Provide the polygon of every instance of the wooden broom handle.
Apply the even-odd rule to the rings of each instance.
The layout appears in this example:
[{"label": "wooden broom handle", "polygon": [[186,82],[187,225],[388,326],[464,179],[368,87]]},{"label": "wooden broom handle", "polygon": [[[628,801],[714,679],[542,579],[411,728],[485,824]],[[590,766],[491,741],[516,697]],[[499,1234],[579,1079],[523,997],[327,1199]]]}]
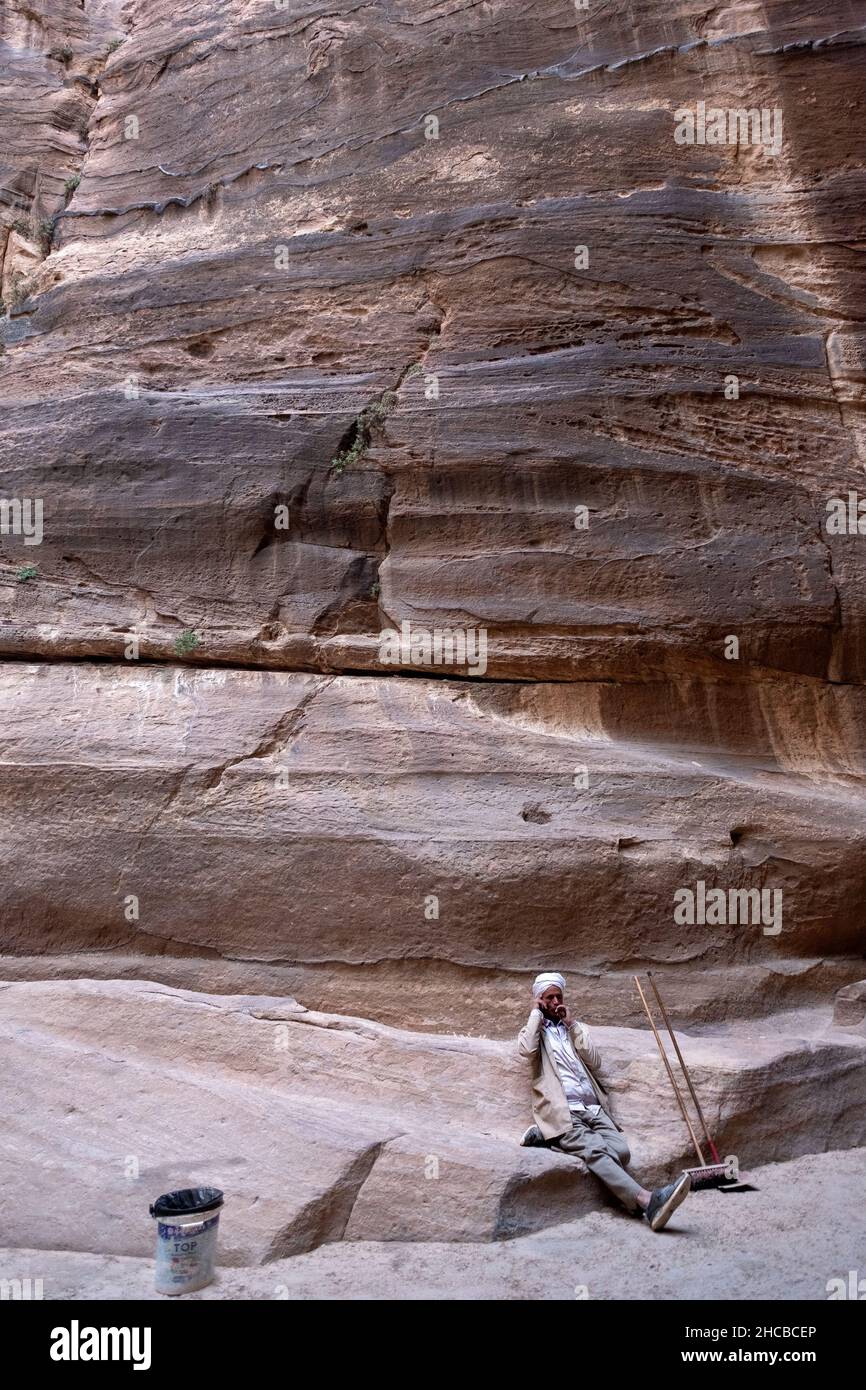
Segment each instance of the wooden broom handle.
[{"label": "wooden broom handle", "polygon": [[663,1061],[673,1088],[680,1110],[689,1132],[701,1166],[706,1166],[704,1157],[685,1107],[680,1091],[643,992],[637,975],[633,977],[655,1038],[658,1049]]},{"label": "wooden broom handle", "polygon": [[668,1017],[667,1013],[651,971],[647,974],[673,1045],[706,1139],[715,1163],[721,1163],[719,1156],[709,1132],[697,1095]]}]

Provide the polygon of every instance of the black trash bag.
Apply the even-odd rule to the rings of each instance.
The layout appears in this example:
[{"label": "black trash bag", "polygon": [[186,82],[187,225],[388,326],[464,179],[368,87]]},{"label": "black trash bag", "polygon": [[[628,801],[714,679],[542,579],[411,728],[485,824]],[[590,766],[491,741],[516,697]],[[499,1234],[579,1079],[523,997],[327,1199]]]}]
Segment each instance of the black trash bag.
[{"label": "black trash bag", "polygon": [[202,1213],[217,1209],[223,1205],[223,1192],[218,1189],[210,1187],[199,1187],[173,1191],[162,1195],[148,1208],[152,1217],[166,1217]]}]

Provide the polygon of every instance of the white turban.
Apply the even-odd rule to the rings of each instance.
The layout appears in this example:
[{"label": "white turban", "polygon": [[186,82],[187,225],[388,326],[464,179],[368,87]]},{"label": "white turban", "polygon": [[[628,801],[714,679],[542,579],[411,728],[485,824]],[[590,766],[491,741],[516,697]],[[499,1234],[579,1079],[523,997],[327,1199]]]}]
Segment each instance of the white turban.
[{"label": "white turban", "polygon": [[554,985],[558,986],[564,993],[565,989],[565,979],[563,975],[557,972],[545,972],[538,975],[535,979],[532,986],[532,992],[535,999],[540,998],[546,989]]}]

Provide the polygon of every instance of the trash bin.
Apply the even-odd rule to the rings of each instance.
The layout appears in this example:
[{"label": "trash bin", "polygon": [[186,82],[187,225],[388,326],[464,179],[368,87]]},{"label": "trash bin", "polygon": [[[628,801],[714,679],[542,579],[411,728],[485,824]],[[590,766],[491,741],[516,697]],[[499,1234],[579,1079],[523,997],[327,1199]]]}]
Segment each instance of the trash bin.
[{"label": "trash bin", "polygon": [[198,1290],[213,1282],[220,1211],[223,1204],[223,1192],[215,1188],[199,1187],[170,1192],[159,1197],[148,1209],[157,1222],[157,1241],[155,1275],[156,1291],[168,1295],[178,1295]]}]

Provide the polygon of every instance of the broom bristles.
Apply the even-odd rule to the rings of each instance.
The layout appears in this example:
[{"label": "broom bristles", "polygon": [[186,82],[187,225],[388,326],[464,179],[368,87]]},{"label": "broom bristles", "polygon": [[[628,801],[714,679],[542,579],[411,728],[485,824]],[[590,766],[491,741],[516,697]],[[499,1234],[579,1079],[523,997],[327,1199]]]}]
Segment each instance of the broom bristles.
[{"label": "broom bristles", "polygon": [[725,1164],[718,1164],[683,1170],[690,1174],[692,1181],[691,1185],[693,1189],[703,1186],[715,1186],[732,1180]]}]

